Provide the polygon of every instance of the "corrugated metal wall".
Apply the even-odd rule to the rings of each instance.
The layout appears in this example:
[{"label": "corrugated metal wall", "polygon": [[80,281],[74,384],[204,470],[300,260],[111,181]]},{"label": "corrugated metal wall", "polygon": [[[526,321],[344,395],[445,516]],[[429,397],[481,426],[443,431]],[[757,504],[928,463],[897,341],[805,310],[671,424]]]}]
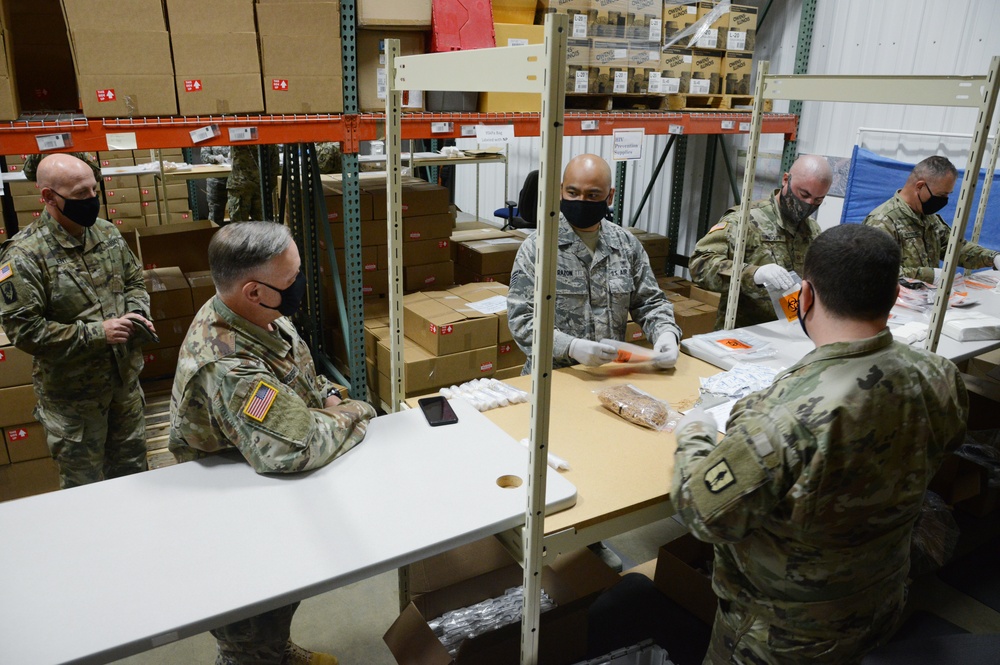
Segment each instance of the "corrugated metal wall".
[{"label": "corrugated metal wall", "polygon": [[[985,74],[992,55],[1000,55],[1000,0],[818,0],[809,68],[811,74],[945,75]],[[897,129],[969,134],[976,118],[974,110],[930,107],[828,103],[806,103],[801,114],[798,152],[849,158],[862,128],[876,128],[890,132],[865,131],[861,136],[861,145],[887,156],[914,162],[932,154],[943,154],[964,168],[969,139],[892,134]],[[800,18],[801,0],[774,0],[758,37],[756,58],[769,60],[771,73],[793,73]],[[526,175],[538,162],[539,139],[515,139],[510,149],[509,181],[505,186],[502,166],[481,167],[479,213],[486,218],[509,197],[515,198]],[[687,256],[697,239],[683,229],[697,226],[707,140],[703,137],[688,137],[680,251]],[[629,164],[625,219],[630,219],[668,137],[647,137],[643,159]],[[666,234],[673,163],[671,156],[660,174],[656,186],[636,226]],[[780,137],[764,137],[758,162],[757,192],[764,191],[775,183],[782,146]],[[721,159],[717,156],[711,218],[717,219],[734,201]],[[610,155],[610,137],[572,137],[564,142],[564,159],[585,152]],[[475,211],[475,168],[457,169],[456,203],[465,211]],[[827,226],[839,223],[842,200],[830,196],[820,211],[820,224]],[[724,137],[725,149],[742,163],[745,138]],[[787,110],[787,102],[776,102],[775,111]],[[763,8],[765,0],[745,2]]]}]

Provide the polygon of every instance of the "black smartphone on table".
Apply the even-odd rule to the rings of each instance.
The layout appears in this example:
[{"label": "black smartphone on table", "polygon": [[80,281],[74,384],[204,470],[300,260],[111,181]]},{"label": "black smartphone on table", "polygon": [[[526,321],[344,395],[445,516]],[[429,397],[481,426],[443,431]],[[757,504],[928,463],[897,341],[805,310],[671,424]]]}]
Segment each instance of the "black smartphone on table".
[{"label": "black smartphone on table", "polygon": [[433,427],[457,423],[458,419],[447,399],[442,396],[433,396],[435,397],[422,398],[418,400],[418,404],[428,422],[429,425]]}]

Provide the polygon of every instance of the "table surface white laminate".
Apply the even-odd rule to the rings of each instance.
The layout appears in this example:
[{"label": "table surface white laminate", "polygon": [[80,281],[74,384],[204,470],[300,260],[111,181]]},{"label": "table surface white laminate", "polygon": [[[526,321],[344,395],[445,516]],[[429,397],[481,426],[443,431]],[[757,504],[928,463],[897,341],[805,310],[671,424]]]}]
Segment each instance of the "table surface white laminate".
[{"label": "table surface white laminate", "polygon": [[[496,479],[507,474],[526,478],[528,451],[469,405],[455,401],[459,424],[431,429],[418,409],[374,419],[363,444],[320,470],[283,476],[256,474],[240,456],[225,455],[71,489],[0,504],[0,567],[5,577],[0,600],[0,663],[106,662],[167,643],[374,575],[524,523],[527,482],[515,489],[500,488]],[[550,470],[546,503],[552,512],[574,505],[577,491],[570,482]]]},{"label": "table surface white laminate", "polygon": [[[816,347],[805,335],[798,324],[790,324],[780,321],[767,322],[739,329],[751,333],[764,341],[769,342],[777,352],[773,357],[753,362],[760,365],[780,370],[791,366]],[[1000,347],[1000,340],[968,341],[959,341],[941,334],[936,353],[957,363]],[[727,371],[740,361],[739,356],[711,353],[700,346],[692,345],[690,340],[683,340],[681,344],[683,350],[688,354]],[[969,306],[968,310],[1000,318],[1000,295],[990,290],[979,290],[969,289],[969,297],[976,303]],[[903,320],[918,320],[926,324],[930,317],[917,315],[897,307],[893,312],[901,312]],[[924,341],[913,345],[918,348],[923,348]],[[948,311],[962,311],[966,308],[953,308]],[[890,331],[896,326],[890,321]]]}]

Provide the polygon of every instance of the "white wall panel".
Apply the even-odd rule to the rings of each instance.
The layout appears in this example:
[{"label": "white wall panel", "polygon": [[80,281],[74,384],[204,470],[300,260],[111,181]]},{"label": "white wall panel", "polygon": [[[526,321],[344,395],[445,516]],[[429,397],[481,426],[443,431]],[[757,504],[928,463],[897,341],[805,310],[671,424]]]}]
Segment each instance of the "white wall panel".
[{"label": "white wall panel", "polygon": [[[809,68],[810,74],[955,75],[985,74],[991,56],[1000,54],[1000,0],[818,0]],[[798,152],[849,158],[861,127],[953,133],[970,133],[976,116],[971,109],[806,102],[802,111]],[[802,0],[775,0],[758,35],[756,59],[769,59],[771,73],[791,74],[794,69]],[[479,194],[481,216],[488,217],[509,196],[515,199],[526,174],[538,163],[539,139],[516,139],[511,147],[509,184],[502,183],[502,166],[483,167]],[[863,145],[883,155],[914,162],[932,154],[943,154],[963,168],[969,140],[867,132],[862,137]],[[696,240],[694,231],[699,213],[706,141],[703,137],[689,137],[679,251],[688,256]],[[637,227],[667,234],[673,157],[668,158]],[[668,137],[648,137],[643,160],[629,164],[625,220],[629,220]],[[715,220],[734,202],[721,157],[717,155],[711,215]],[[564,142],[564,161],[585,151],[610,156],[610,137],[570,137]],[[465,211],[475,210],[475,169],[467,166],[456,175],[456,203]],[[758,160],[757,193],[762,194],[775,185],[778,175],[774,159]],[[725,144],[732,159],[739,157],[741,186],[745,138],[725,137]],[[819,213],[823,227],[838,223],[841,202],[832,200]],[[783,143],[779,136],[762,136],[761,153],[780,155]],[[787,102],[775,103],[775,111],[785,111]],[[764,8],[765,0],[746,2]]]}]

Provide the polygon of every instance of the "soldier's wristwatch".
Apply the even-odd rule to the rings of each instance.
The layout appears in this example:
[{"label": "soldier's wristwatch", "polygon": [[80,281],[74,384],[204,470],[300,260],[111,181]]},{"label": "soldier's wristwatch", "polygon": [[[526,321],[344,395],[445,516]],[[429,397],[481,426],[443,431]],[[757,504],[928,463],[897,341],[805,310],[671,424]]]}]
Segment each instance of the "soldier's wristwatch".
[{"label": "soldier's wristwatch", "polygon": [[338,387],[333,387],[326,396],[327,400],[331,396],[335,396],[342,401],[344,398],[343,392]]}]

